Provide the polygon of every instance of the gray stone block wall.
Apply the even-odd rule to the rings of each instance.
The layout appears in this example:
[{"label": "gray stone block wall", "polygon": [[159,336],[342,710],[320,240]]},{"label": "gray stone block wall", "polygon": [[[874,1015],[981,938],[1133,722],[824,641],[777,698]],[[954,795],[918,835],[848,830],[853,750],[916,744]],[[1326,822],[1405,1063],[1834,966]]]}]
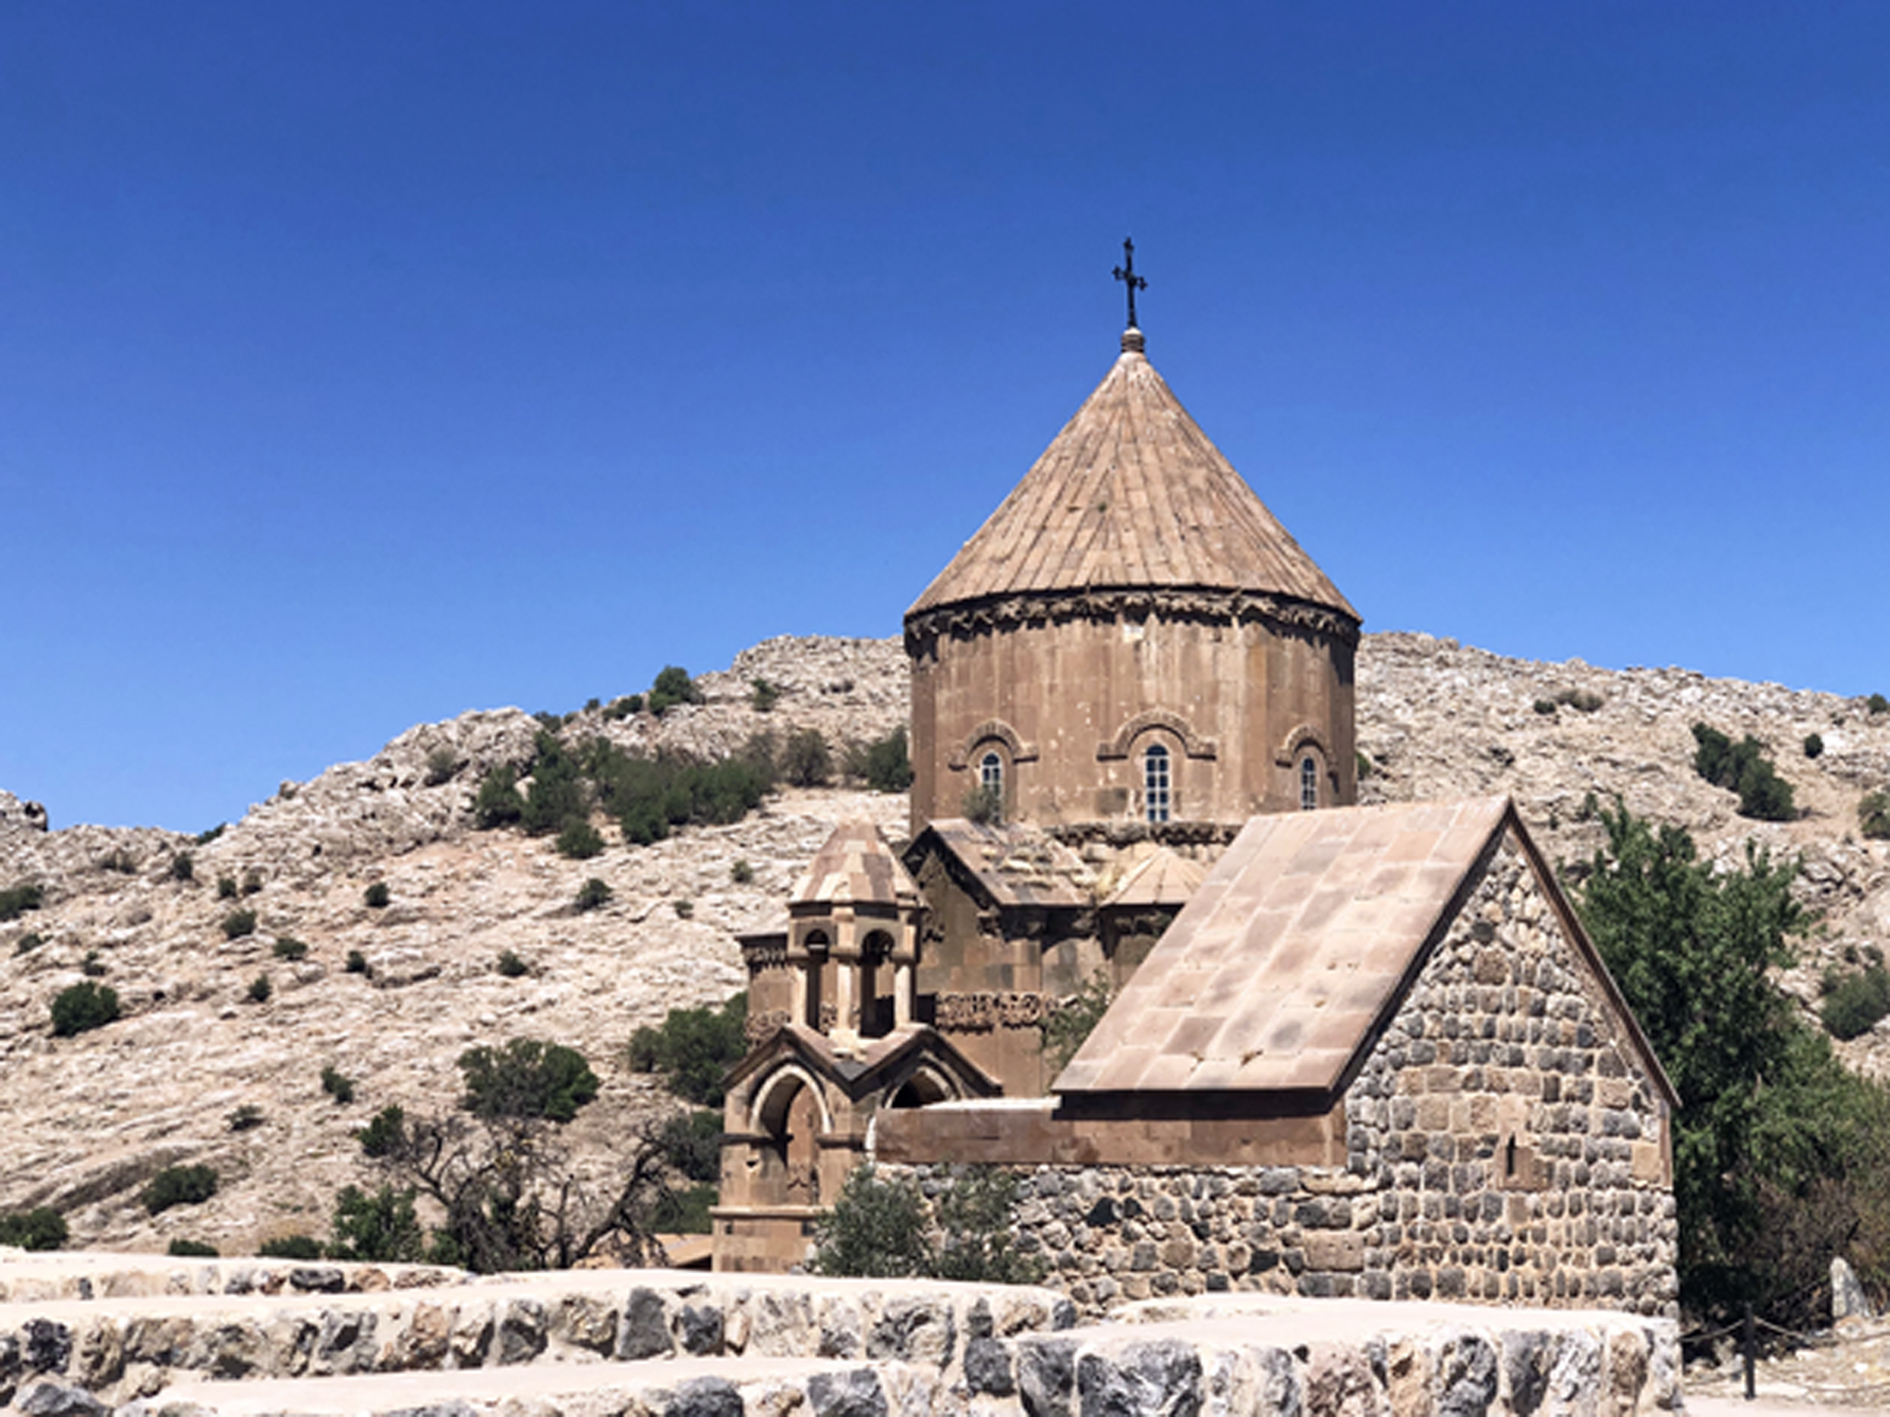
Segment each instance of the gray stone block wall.
[{"label": "gray stone block wall", "polygon": [[[1020,1168],[1019,1244],[1087,1314],[1130,1300],[1240,1290],[1379,1299],[1429,1298],[1574,1308],[1602,1307],[1673,1318],[1677,1312],[1677,1222],[1665,1158],[1663,1100],[1608,1008],[1599,981],[1572,945],[1522,852],[1507,840],[1492,859],[1345,1096],[1348,1161],[1344,1167],[1041,1166]],[[904,1167],[933,1187],[950,1167]]]}]

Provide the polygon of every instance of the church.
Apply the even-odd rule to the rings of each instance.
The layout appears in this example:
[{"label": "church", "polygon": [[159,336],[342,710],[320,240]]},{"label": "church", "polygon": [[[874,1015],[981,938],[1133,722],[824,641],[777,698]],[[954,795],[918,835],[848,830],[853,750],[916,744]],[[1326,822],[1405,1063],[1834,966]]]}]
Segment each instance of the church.
[{"label": "church", "polygon": [[[866,822],[839,828],[792,891],[785,928],[745,938],[752,1049],[730,1076],[713,1262],[720,1271],[781,1271],[806,1259],[817,1220],[861,1163],[931,1175],[972,1162],[1002,1165],[1020,1175],[1019,1243],[1085,1309],[1152,1295],[1238,1289],[1386,1298],[1437,1297],[1674,1312],[1673,1089],[1515,810],[1505,798],[1357,807],[1353,674],[1361,617],[1201,430],[1151,363],[1133,313],[1110,371],[1012,491],[906,612],[913,773],[909,840],[893,844]],[[1067,1057],[1054,1021],[1073,1008],[1102,1015]]]}]

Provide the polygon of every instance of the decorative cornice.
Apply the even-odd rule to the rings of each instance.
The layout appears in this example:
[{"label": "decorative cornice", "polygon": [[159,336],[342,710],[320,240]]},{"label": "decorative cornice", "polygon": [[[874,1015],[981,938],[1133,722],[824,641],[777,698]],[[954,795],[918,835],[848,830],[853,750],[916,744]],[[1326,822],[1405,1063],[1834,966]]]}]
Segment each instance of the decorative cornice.
[{"label": "decorative cornice", "polygon": [[1146,731],[1157,728],[1166,730],[1181,741],[1186,757],[1211,760],[1217,757],[1217,744],[1215,739],[1196,734],[1187,720],[1178,713],[1163,709],[1151,709],[1132,716],[1122,724],[1112,738],[1098,745],[1097,756],[1099,761],[1121,760],[1128,757],[1135,738]]},{"label": "decorative cornice", "polygon": [[1359,639],[1360,621],[1338,608],[1266,592],[1189,587],[1173,588],[1138,587],[1024,593],[980,598],[909,613],[905,622],[905,643],[910,657],[930,649],[940,637],[964,638],[1024,626],[1083,620],[1110,622],[1153,618],[1221,624],[1258,622],[1280,631],[1314,634],[1355,648]]}]

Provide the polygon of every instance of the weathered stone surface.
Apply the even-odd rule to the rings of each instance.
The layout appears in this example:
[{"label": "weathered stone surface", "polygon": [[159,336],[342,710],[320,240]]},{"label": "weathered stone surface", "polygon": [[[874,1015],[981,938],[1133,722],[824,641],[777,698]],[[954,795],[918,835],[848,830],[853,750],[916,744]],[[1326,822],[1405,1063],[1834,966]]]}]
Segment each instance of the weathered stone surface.
[{"label": "weathered stone surface", "polygon": [[740,1391],[727,1378],[705,1377],[681,1383],[663,1409],[663,1417],[743,1417],[744,1405]]},{"label": "weathered stone surface", "polygon": [[1026,1339],[1017,1348],[1017,1383],[1021,1402],[1027,1417],[1070,1417],[1075,1390],[1077,1344],[1068,1340]]},{"label": "weathered stone surface", "polygon": [[107,1417],[110,1409],[83,1388],[51,1382],[40,1382],[25,1389],[16,1399],[15,1408],[25,1417]]},{"label": "weathered stone surface", "polygon": [[950,1302],[900,1297],[888,1304],[869,1333],[866,1356],[921,1363],[940,1368],[949,1366],[955,1350],[955,1326]]},{"label": "weathered stone surface", "polygon": [[967,1388],[973,1395],[984,1394],[1001,1397],[1011,1396],[1016,1390],[1011,1353],[1003,1342],[987,1337],[974,1337],[967,1342],[963,1359],[963,1370]]},{"label": "weathered stone surface", "polygon": [[1179,1339],[1127,1344],[1112,1353],[1084,1352],[1077,1361],[1077,1387],[1080,1417],[1195,1417],[1202,1405],[1202,1363],[1194,1347]]},{"label": "weathered stone surface", "polygon": [[674,1350],[664,1300],[656,1291],[647,1287],[639,1287],[632,1290],[625,1305],[616,1347],[616,1357],[620,1360],[633,1361],[668,1354]]},{"label": "weathered stone surface", "polygon": [[878,1374],[871,1368],[856,1368],[837,1374],[818,1374],[807,1381],[807,1400],[814,1417],[887,1417],[890,1408]]},{"label": "weathered stone surface", "polygon": [[1830,1273],[1832,1319],[1834,1323],[1846,1320],[1867,1320],[1873,1317],[1872,1309],[1867,1295],[1848,1262],[1840,1255],[1831,1260]]}]

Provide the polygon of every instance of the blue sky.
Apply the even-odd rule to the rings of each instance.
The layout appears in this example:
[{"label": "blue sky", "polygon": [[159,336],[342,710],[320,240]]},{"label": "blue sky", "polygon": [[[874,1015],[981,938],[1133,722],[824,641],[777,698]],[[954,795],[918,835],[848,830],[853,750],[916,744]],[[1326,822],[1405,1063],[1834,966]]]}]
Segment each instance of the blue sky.
[{"label": "blue sky", "polygon": [[1870,3],[1034,5],[14,4],[0,11],[0,724],[0,785],[74,820],[200,829],[418,722],[488,705],[560,709],[644,687],[665,662],[702,671],[779,632],[883,636],[1107,371],[1121,325],[1120,240],[1135,235],[1150,356],[1202,425],[1365,615],[1368,629],[1424,629],[1512,655],[1688,668],[1848,693],[1890,690],[1890,257],[1890,4]]}]

